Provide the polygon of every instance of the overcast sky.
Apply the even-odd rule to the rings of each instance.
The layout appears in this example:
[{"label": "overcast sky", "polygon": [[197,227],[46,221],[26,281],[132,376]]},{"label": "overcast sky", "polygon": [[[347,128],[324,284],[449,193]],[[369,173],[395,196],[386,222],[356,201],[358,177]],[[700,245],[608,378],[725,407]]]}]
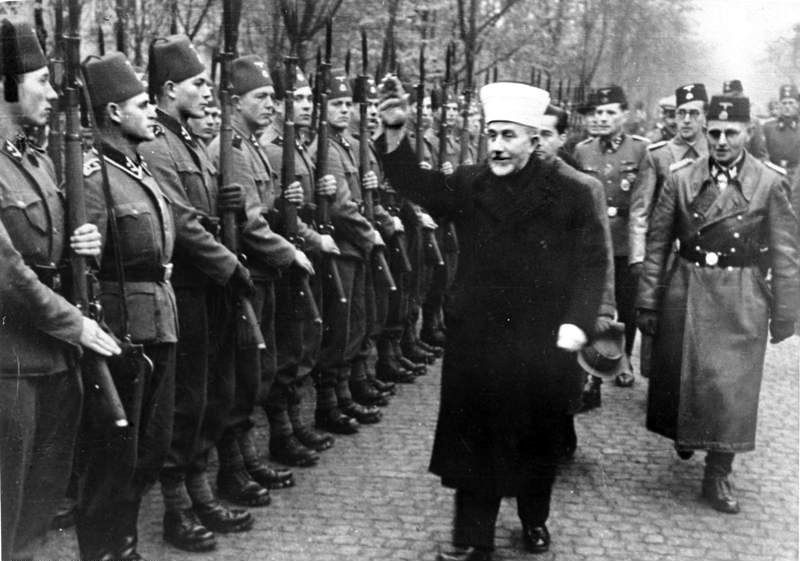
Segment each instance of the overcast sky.
[{"label": "overcast sky", "polygon": [[[705,78],[710,93],[720,93],[722,80],[737,78],[742,81],[745,92],[755,102],[763,106],[770,99],[776,96],[781,83],[787,78],[775,76],[770,65],[766,64],[766,44],[780,36],[791,37],[793,24],[800,23],[800,0],[694,0],[699,7],[696,19],[700,37],[711,49],[708,74]],[[795,76],[793,82],[800,84],[800,76]]]}]

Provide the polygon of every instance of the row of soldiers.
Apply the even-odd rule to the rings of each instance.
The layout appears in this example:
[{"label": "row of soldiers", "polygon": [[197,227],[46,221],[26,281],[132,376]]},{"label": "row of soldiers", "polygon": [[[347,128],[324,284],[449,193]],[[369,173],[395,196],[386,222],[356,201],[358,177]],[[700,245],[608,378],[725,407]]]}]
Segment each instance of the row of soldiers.
[{"label": "row of soldiers", "polygon": [[[313,93],[303,72],[284,77],[293,87],[278,93],[262,58],[251,54],[234,59],[229,68],[230,147],[214,127],[214,94],[207,70],[187,36],[175,35],[154,40],[144,81],[122,53],[88,57],[81,65],[95,141],[83,157],[86,224],[76,225],[65,219],[56,171],[43,146],[24,134],[47,127],[57,102],[45,56],[30,25],[3,21],[4,132],[0,174],[2,205],[2,382],[8,384],[2,409],[3,558],[26,558],[34,548],[65,491],[76,500],[74,515],[81,559],[139,559],[137,524],[142,495],[157,481],[164,497],[164,540],[186,551],[207,551],[216,548],[215,533],[244,532],[254,525],[252,512],[220,502],[258,508],[270,504],[270,490],[295,485],[292,471],[263,463],[251,416],[261,406],[268,420],[270,458],[288,466],[313,466],[334,442],[333,434],[349,435],[380,420],[397,383],[412,383],[441,353],[445,339],[441,308],[445,289],[455,267],[457,242],[421,208],[399,198],[382,180],[377,156],[369,138],[378,128],[378,88],[370,79],[360,115],[353,111],[353,85],[344,73],[333,72],[325,85],[327,104],[318,108],[319,139],[312,129]],[[81,407],[80,348],[106,357],[128,427],[111,427],[95,408],[106,396],[90,383]],[[90,319],[68,300],[66,227],[74,228],[70,249],[94,263],[97,299],[103,313]],[[450,141],[446,162],[437,161],[433,148],[426,155],[427,164],[453,172],[460,149]],[[313,427],[302,413],[309,377],[317,388]],[[226,212],[235,216],[236,249],[223,243]],[[220,463],[214,487],[209,479],[209,457],[215,449]],[[288,150],[294,173],[281,179]],[[135,375],[130,367],[134,347],[140,354]],[[277,116],[276,92],[287,107]],[[224,150],[231,150],[232,162],[225,164]],[[252,306],[257,334],[246,308]]]}]

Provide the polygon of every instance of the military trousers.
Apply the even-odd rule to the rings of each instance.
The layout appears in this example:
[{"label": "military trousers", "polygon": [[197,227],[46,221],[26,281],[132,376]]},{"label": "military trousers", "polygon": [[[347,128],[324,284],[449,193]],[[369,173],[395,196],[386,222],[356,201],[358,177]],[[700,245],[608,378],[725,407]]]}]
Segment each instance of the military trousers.
[{"label": "military trousers", "polygon": [[618,320],[625,324],[625,352],[630,357],[633,347],[637,330],[636,323],[636,305],[637,279],[631,274],[627,256],[615,256],[614,260],[615,274],[615,298],[617,306],[618,316]]},{"label": "military trousers", "polygon": [[28,549],[35,546],[35,542],[47,532],[51,520],[65,495],[72,469],[74,451],[81,411],[83,390],[78,367],[70,371],[38,376],[0,378],[0,479],[2,518],[2,559],[30,556]]}]

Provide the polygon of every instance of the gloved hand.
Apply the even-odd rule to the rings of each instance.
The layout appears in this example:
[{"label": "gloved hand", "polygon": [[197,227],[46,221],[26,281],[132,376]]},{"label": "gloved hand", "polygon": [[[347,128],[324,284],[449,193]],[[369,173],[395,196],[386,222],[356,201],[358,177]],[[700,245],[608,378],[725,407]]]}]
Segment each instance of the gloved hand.
[{"label": "gloved hand", "polygon": [[557,347],[563,350],[571,352],[578,352],[587,342],[586,334],[578,327],[572,324],[562,324],[559,328],[557,339]]},{"label": "gloved hand", "polygon": [[441,171],[447,176],[453,174],[454,170],[453,164],[450,162],[444,162],[441,166]]},{"label": "gloved hand", "polygon": [[435,230],[439,226],[432,218],[429,214],[423,212],[419,214],[419,218],[422,228],[427,229]]},{"label": "gloved hand", "polygon": [[334,176],[330,174],[328,174],[319,179],[317,183],[316,189],[317,195],[324,197],[329,196],[333,196],[336,194],[337,186],[336,180]]},{"label": "gloved hand", "polygon": [[236,268],[233,274],[229,280],[230,285],[234,291],[238,296],[251,297],[255,295],[255,287],[253,283],[248,269],[243,264],[238,263]]},{"label": "gloved hand", "polygon": [[659,312],[653,310],[641,309],[641,308],[637,310],[637,326],[643,334],[654,336],[657,332],[659,327],[659,322],[660,316]]},{"label": "gloved hand", "polygon": [[630,275],[634,278],[638,280],[641,276],[643,272],[643,262],[638,262],[629,265],[629,269]]},{"label": "gloved hand", "polygon": [[241,184],[230,184],[220,188],[218,196],[218,207],[220,211],[229,211],[238,212],[244,208],[244,190]]},{"label": "gloved hand", "polygon": [[770,322],[769,328],[771,336],[770,343],[776,344],[792,336],[795,330],[795,324],[793,321],[779,320],[774,320]]},{"label": "gloved hand", "polygon": [[401,219],[397,216],[392,216],[392,219],[394,227],[395,232],[405,232],[404,225]]},{"label": "gloved hand", "polygon": [[422,169],[429,170],[433,169],[433,167],[429,162],[425,161],[421,161],[418,166]]},{"label": "gloved hand", "polygon": [[282,195],[285,200],[292,204],[296,206],[302,206],[304,199],[304,195],[302,186],[299,181],[294,181],[287,186]]},{"label": "gloved hand", "polygon": [[364,174],[364,176],[362,179],[362,185],[365,190],[376,190],[378,187],[378,180],[377,176],[374,171],[370,170]]}]

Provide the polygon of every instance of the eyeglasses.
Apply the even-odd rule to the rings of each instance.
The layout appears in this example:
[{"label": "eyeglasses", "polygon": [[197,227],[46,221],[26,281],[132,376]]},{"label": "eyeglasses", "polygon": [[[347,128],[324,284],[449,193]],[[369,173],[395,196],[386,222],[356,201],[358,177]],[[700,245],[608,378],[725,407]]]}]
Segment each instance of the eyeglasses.
[{"label": "eyeglasses", "polygon": [[682,109],[678,109],[677,114],[678,118],[683,119],[688,115],[693,119],[697,119],[702,113],[697,109],[692,109],[688,110]]},{"label": "eyeglasses", "polygon": [[[724,133],[727,140],[732,140],[739,136],[743,131],[739,129],[725,129]],[[716,129],[711,129],[706,132],[713,140],[718,141],[722,135],[723,131]]]}]

